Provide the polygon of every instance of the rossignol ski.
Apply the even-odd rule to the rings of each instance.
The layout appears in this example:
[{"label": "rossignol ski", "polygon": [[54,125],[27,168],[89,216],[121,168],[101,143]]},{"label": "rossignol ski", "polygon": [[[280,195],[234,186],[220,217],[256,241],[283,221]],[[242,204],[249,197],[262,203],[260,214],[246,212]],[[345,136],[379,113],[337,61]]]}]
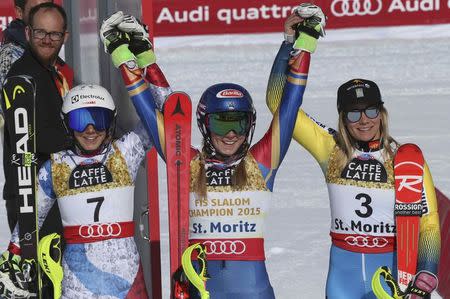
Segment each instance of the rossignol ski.
[{"label": "rossignol ski", "polygon": [[190,172],[191,132],[191,119],[192,107],[190,99],[187,94],[180,92],[175,92],[170,95],[165,103],[164,110],[165,147],[167,171],[169,222],[170,267],[171,294],[171,298],[188,298],[188,282],[182,271],[181,264],[183,251],[188,247],[189,237],[189,206]]},{"label": "rossignol ski", "polygon": [[[404,144],[398,149],[394,159],[395,197],[395,206],[394,210],[396,226],[397,273],[397,281],[394,280],[387,267],[380,267],[373,276],[372,287],[378,298],[403,298],[403,292],[413,278],[416,272],[417,265],[419,230],[420,217],[422,213],[423,175],[424,159],[420,148],[414,144]],[[392,296],[388,295],[381,286],[380,279],[384,279],[393,292]]]},{"label": "rossignol ski", "polygon": [[398,280],[400,287],[404,290],[415,274],[417,265],[419,228],[420,217],[422,213],[422,207],[421,203],[423,191],[423,175],[424,159],[420,148],[414,144],[404,144],[398,150],[395,156],[394,161],[395,192],[396,200],[394,212],[396,221],[397,269]]},{"label": "rossignol ski", "polygon": [[36,294],[37,298],[42,298],[40,269],[38,261],[38,221],[36,193],[36,179],[37,167],[35,129],[35,95],[36,89],[34,79],[28,76],[12,76],[5,80],[3,88],[3,98],[5,102],[5,118],[10,120],[7,123],[12,153],[10,160],[11,165],[17,170],[13,172],[11,180],[16,184],[18,203],[18,216],[21,256],[23,263],[22,269],[29,284],[29,291]]}]

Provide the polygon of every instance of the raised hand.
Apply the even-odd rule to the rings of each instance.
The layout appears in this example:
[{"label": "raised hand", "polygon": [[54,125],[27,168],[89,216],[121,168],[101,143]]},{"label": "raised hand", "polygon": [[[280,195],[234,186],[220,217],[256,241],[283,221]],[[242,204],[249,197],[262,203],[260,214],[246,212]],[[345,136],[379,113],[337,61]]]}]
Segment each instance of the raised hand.
[{"label": "raised hand", "polygon": [[122,22],[117,25],[117,28],[123,32],[127,33],[130,37],[129,46],[130,51],[136,56],[139,68],[143,68],[155,62],[156,58],[153,52],[153,46],[151,42],[150,43],[148,28],[146,25],[141,23],[138,19],[133,16],[129,15],[124,15]]},{"label": "raised hand", "polygon": [[295,41],[296,27],[305,19],[301,18],[295,11],[285,20],[284,27],[284,36],[286,41],[290,43],[292,43]]},{"label": "raised hand", "polygon": [[118,11],[113,14],[103,21],[100,31],[100,37],[103,44],[104,44],[105,52],[110,54],[114,65],[117,67],[125,63],[130,64],[130,68],[136,65],[135,58],[132,52],[128,48],[129,40],[129,36],[124,32],[119,30],[117,26],[123,21],[124,15],[122,11]]},{"label": "raised hand", "polygon": [[297,27],[296,29],[299,33],[297,38],[294,44],[294,50],[295,48],[294,54],[298,53],[302,50],[307,52],[314,53],[317,45],[317,39],[321,36],[323,37],[325,34],[326,18],[320,7],[316,5],[308,3],[303,3],[294,9],[295,12],[300,18],[304,19]]},{"label": "raised hand", "polygon": [[111,44],[115,44],[119,41],[124,39],[123,35],[117,27],[117,25],[121,23],[124,19],[124,15],[122,11],[117,11],[102,22],[102,25],[100,31],[100,37],[103,44],[104,44],[105,52],[110,54],[113,52],[109,49]]},{"label": "raised hand", "polygon": [[[320,7],[316,5],[308,3],[303,3],[294,9],[297,15],[304,19],[304,22],[300,24],[300,30],[305,27],[313,29],[320,34],[318,35],[324,37],[325,35],[326,17]],[[315,33],[312,34],[316,35]]]}]

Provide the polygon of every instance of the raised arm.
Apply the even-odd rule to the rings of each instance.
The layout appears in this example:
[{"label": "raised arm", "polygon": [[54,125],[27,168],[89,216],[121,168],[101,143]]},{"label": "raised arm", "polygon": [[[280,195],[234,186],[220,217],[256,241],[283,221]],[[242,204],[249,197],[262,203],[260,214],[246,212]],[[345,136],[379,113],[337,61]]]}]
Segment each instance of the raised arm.
[{"label": "raised arm", "polygon": [[118,26],[124,21],[125,17],[121,11],[114,14],[104,21],[102,26],[100,35],[105,47],[105,51],[111,54],[111,58],[114,66],[118,68],[121,74],[129,95],[138,115],[153,143],[161,157],[165,158],[163,117],[160,111],[166,96],[171,92],[170,87],[162,72],[156,63],[156,59],[151,44],[148,39],[144,34],[134,34],[142,29],[135,27],[133,28],[129,23],[127,29],[129,33],[119,30]]},{"label": "raised arm", "polygon": [[[310,15],[317,9],[315,5],[304,4],[298,7],[286,20],[284,24],[284,35],[285,39],[281,45],[273,64],[269,78],[266,94],[266,103],[270,111],[274,113],[280,104],[285,86],[286,79],[289,71],[289,61],[291,60],[292,54],[298,51],[297,47],[305,47],[305,51],[314,52],[316,40],[312,37],[306,35],[307,39],[301,43],[301,37],[295,39],[302,27],[303,20],[299,15],[306,16]],[[308,150],[321,166],[323,170],[329,157],[329,153],[333,148],[335,143],[333,138],[334,130],[323,125],[310,117],[303,111],[299,109],[293,133],[293,138],[306,149]],[[323,30],[318,29],[318,34],[323,34]]]},{"label": "raised arm", "polygon": [[[276,82],[273,86],[276,94],[281,95],[280,102],[276,104],[274,115],[269,129],[263,138],[250,150],[258,162],[270,189],[272,189],[274,176],[288,149],[291,141],[298,110],[301,104],[306,85],[309,70],[310,60],[310,55],[314,52],[319,32],[322,32],[325,25],[325,18],[320,8],[314,5],[314,13],[311,14],[310,4],[308,7],[303,7],[305,12],[302,18],[300,14],[292,17],[292,20],[301,21],[304,28],[295,42],[293,47],[287,46],[282,46],[281,51],[276,57],[282,60],[289,66],[286,72],[280,71],[270,79]],[[310,20],[314,16],[314,21]]]}]

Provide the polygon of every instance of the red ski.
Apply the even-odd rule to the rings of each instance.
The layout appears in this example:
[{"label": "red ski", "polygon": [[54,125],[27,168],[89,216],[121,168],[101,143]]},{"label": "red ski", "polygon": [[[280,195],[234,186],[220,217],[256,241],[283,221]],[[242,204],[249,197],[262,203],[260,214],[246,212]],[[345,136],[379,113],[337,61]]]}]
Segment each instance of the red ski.
[{"label": "red ski", "polygon": [[167,173],[168,195],[169,223],[170,267],[171,281],[171,298],[188,298],[187,280],[183,284],[181,280],[181,267],[182,255],[184,251],[188,246],[189,232],[189,202],[190,180],[190,159],[191,137],[191,117],[192,107],[190,99],[187,94],[180,92],[175,92],[170,95],[165,103],[164,110],[165,146]]},{"label": "red ski", "polygon": [[417,145],[411,144],[403,144],[398,150],[394,159],[395,193],[396,201],[394,210],[395,214],[397,234],[396,233],[398,274],[398,282],[403,291],[416,273],[418,249],[419,227],[420,217],[422,213],[422,207],[421,202],[423,190],[423,175],[424,159],[421,150]]},{"label": "red ski", "polygon": [[154,146],[147,154],[147,183],[148,205],[148,219],[149,235],[148,239],[150,247],[151,273],[152,281],[151,289],[152,299],[158,299],[162,298],[161,271],[160,237],[160,219],[158,181],[158,167],[157,152]]}]

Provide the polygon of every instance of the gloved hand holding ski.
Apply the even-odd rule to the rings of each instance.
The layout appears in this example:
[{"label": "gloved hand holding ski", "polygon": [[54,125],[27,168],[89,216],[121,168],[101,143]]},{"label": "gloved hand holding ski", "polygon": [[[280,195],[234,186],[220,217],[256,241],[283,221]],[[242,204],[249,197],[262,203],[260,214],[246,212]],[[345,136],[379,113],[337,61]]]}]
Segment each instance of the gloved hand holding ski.
[{"label": "gloved hand holding ski", "polygon": [[[426,271],[419,271],[414,277],[404,292],[402,292],[398,283],[391,273],[390,269],[386,267],[379,267],[373,276],[372,281],[372,290],[378,299],[416,299],[427,298],[437,287],[438,283],[438,279],[433,273]],[[391,291],[390,295],[383,287],[381,281],[384,281],[389,287]]]},{"label": "gloved hand holding ski", "polygon": [[30,298],[37,295],[28,291],[28,290],[31,279],[29,275],[23,271],[24,266],[28,269],[27,272],[32,272],[36,270],[28,267],[32,265],[26,265],[22,262],[21,257],[12,253],[6,250],[0,257],[0,298],[5,298],[9,299],[18,298]]},{"label": "gloved hand holding ski", "polygon": [[406,299],[413,299],[428,298],[427,296],[433,292],[437,287],[438,283],[438,279],[433,273],[426,271],[419,271],[415,276],[412,282],[406,291]]}]

